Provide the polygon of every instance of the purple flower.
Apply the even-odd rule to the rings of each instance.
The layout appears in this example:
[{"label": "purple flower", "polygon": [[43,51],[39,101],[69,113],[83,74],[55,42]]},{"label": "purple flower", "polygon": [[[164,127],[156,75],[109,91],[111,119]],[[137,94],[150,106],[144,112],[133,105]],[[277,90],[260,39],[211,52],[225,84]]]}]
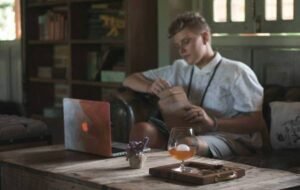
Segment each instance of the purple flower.
[{"label": "purple flower", "polygon": [[131,141],[128,143],[126,151],[127,151],[127,156],[126,154],[127,160],[130,156],[134,155],[137,155],[141,153],[143,153],[143,152],[147,145],[149,141],[149,137],[146,136],[142,141]]}]

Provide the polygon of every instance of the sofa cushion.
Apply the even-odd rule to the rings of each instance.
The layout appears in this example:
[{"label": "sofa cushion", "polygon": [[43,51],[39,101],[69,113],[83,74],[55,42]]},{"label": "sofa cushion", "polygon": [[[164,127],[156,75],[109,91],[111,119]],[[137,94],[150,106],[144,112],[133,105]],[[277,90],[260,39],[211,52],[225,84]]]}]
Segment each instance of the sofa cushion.
[{"label": "sofa cushion", "polygon": [[12,115],[0,115],[0,141],[13,141],[17,139],[22,139],[36,137],[42,136],[49,135],[48,127],[47,127],[45,123],[41,121],[23,117]]},{"label": "sofa cushion", "polygon": [[274,149],[291,148],[289,149],[296,148],[300,148],[300,102],[284,102],[276,101],[270,103],[271,115],[270,137],[272,148]]}]

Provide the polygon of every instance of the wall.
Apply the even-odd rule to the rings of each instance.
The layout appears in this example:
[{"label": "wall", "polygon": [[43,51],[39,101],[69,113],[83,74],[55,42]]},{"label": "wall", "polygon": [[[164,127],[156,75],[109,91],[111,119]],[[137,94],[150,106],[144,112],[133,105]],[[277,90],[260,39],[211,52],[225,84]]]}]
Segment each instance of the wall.
[{"label": "wall", "polygon": [[22,75],[21,52],[21,42],[19,41],[0,41],[0,100],[5,101],[13,101],[18,103],[22,103],[23,94],[22,91]]},{"label": "wall", "polygon": [[245,37],[239,36],[226,36],[221,37],[213,37],[213,44],[216,49],[221,52],[224,56],[244,62],[252,68],[258,77],[259,81],[263,84],[267,85],[276,84],[286,86],[300,86],[300,76],[298,72],[300,69],[300,36],[249,36]]},{"label": "wall", "polygon": [[167,31],[167,27],[166,27],[170,21],[170,16],[169,14],[170,10],[168,4],[170,3],[166,0],[162,0],[164,1],[158,1],[158,58],[159,64],[157,65],[161,66],[159,67],[168,65],[170,62],[170,50],[169,41],[167,37],[168,33]]}]

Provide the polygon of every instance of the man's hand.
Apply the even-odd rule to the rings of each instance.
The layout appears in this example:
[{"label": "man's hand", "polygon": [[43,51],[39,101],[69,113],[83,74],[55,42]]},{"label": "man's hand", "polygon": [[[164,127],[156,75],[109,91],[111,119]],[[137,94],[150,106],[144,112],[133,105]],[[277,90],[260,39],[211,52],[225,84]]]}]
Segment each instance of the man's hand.
[{"label": "man's hand", "polygon": [[148,93],[153,94],[157,96],[158,96],[158,94],[167,89],[171,87],[171,85],[167,81],[160,78],[157,79],[150,84],[147,91]]},{"label": "man's hand", "polygon": [[215,121],[208,115],[204,109],[198,106],[192,105],[190,106],[185,108],[186,112],[184,115],[184,118],[187,122],[192,123],[199,123],[199,125],[203,126],[203,128],[209,131],[213,130],[213,129],[215,126]]}]

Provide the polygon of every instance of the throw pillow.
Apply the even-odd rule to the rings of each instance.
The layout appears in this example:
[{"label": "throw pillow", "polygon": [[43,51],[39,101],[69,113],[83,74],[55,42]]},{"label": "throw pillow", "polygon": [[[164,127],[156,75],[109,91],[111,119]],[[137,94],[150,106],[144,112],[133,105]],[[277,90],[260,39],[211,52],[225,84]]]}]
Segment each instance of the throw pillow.
[{"label": "throw pillow", "polygon": [[294,148],[300,148],[300,102],[272,102],[270,103],[271,113],[271,119],[270,138],[273,149]]}]

